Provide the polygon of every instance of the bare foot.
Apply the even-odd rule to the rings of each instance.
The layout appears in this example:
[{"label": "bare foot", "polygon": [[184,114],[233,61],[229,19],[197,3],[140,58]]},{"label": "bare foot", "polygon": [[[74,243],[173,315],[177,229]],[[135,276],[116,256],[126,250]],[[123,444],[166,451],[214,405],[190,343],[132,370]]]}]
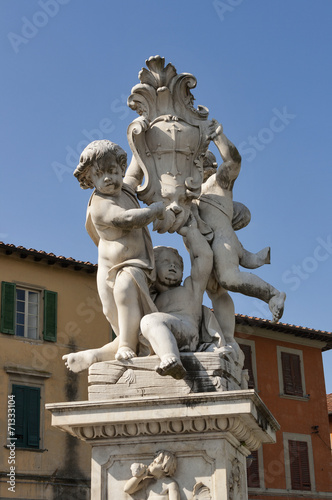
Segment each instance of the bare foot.
[{"label": "bare foot", "polygon": [[276,322],[282,317],[284,309],[284,303],[286,298],[286,294],[283,292],[277,292],[279,293],[275,295],[270,299],[269,304],[269,308],[273,316],[272,323]]},{"label": "bare foot", "polygon": [[162,376],[170,375],[174,378],[179,380],[184,378],[186,374],[186,371],[183,366],[181,362],[177,357],[173,356],[168,356],[163,358],[159,366],[155,368],[157,373]]},{"label": "bare foot", "polygon": [[91,350],[80,351],[82,352],[71,353],[62,357],[65,362],[66,367],[71,371],[77,373],[86,369],[90,367],[94,363],[98,361],[98,357],[97,355],[98,349],[89,349]]},{"label": "bare foot", "polygon": [[130,348],[126,346],[122,346],[121,348],[120,346],[115,356],[115,359],[120,361],[122,360],[126,360],[136,357],[136,353]]}]

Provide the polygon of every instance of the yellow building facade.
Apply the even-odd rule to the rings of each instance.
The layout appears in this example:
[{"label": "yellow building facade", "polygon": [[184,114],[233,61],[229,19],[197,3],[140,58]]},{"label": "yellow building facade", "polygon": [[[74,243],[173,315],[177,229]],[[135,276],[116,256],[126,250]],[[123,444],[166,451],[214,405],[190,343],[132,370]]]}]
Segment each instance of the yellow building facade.
[{"label": "yellow building facade", "polygon": [[73,351],[101,346],[110,341],[110,327],[103,315],[96,287],[96,265],[10,245],[0,244],[1,295],[0,366],[1,379],[0,390],[0,416],[1,438],[0,469],[0,499],[18,498],[25,499],[89,499],[90,462],[91,456],[90,447],[69,435],[51,427],[51,414],[45,411],[45,403],[87,399],[87,373],[75,374],[67,370],[62,359],[63,355]]}]

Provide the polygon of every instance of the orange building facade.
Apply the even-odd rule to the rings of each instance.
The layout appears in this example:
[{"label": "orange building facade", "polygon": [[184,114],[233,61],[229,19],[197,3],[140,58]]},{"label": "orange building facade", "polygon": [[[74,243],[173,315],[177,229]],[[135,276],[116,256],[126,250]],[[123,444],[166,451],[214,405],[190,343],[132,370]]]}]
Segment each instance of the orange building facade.
[{"label": "orange building facade", "polygon": [[259,451],[253,454],[253,460],[248,470],[249,499],[281,499],[290,498],[324,499],[332,498],[332,471],[329,420],[328,415],[322,357],[322,351],[332,348],[332,334],[281,323],[273,324],[266,320],[237,315],[236,338],[245,353],[246,359],[245,366],[249,371],[250,377],[249,386],[254,388],[280,424],[276,444],[263,446]]},{"label": "orange building facade", "polygon": [[329,421],[330,437],[331,441],[331,449],[332,447],[332,394],[328,394],[327,397],[327,402]]}]

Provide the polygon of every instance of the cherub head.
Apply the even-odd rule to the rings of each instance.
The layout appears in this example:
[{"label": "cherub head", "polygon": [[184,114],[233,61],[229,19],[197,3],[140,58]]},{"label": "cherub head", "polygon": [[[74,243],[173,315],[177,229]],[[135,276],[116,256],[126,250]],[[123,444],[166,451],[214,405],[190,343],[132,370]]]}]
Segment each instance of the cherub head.
[{"label": "cherub head", "polygon": [[83,151],[80,157],[80,162],[73,174],[78,180],[82,189],[94,188],[102,194],[115,195],[121,191],[124,174],[127,166],[127,154],[120,146],[108,140],[96,140],[89,144]]},{"label": "cherub head", "polygon": [[204,182],[212,175],[216,172],[218,166],[215,155],[209,150],[207,150],[203,158],[203,172],[204,170],[203,178],[203,182]]},{"label": "cherub head", "polygon": [[158,246],[154,248],[154,252],[156,267],[156,289],[161,291],[161,288],[172,288],[180,285],[182,280],[184,264],[183,266],[183,260],[177,250],[171,247],[162,246]]},{"label": "cherub head", "polygon": [[156,454],[153,462],[149,465],[148,469],[150,474],[154,475],[164,475],[169,477],[173,475],[175,472],[177,464],[175,455],[168,451],[164,450],[159,450]]}]

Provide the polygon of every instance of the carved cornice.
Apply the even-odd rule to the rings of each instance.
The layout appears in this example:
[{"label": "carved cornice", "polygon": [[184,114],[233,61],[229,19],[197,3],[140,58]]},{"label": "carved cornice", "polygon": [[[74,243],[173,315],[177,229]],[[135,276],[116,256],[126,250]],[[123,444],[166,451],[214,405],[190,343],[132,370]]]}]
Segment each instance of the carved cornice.
[{"label": "carved cornice", "polygon": [[178,419],[172,419],[165,421],[155,422],[157,421],[132,423],[125,424],[121,423],[102,425],[91,425],[75,427],[71,428],[72,434],[81,439],[89,441],[95,440],[115,438],[150,436],[196,434],[204,433],[205,439],[209,433],[230,433],[242,444],[252,451],[258,449],[262,443],[240,417],[202,417],[200,418]]}]

